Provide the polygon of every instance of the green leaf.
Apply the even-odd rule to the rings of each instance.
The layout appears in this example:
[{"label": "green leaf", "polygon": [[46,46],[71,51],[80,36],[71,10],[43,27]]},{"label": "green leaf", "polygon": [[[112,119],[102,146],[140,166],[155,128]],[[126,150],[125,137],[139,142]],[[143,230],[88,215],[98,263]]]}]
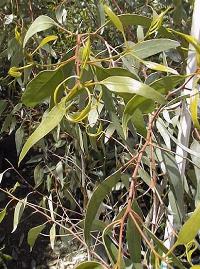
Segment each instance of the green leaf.
[{"label": "green leaf", "polygon": [[177,75],[178,73],[177,71],[167,66],[162,65],[154,62],[146,61],[142,61],[142,62],[147,68],[157,71],[166,72],[171,73]]},{"label": "green leaf", "polygon": [[86,241],[89,246],[90,243],[90,234],[93,224],[96,215],[99,208],[101,204],[105,198],[111,191],[112,189],[117,183],[120,179],[121,175],[121,169],[120,169],[108,177],[101,183],[99,185],[94,191],[90,200],[89,201],[86,213],[85,221],[84,232],[85,241]]},{"label": "green leaf", "polygon": [[22,102],[27,106],[33,107],[38,104],[42,102],[51,96],[52,96],[57,86],[63,81],[65,77],[67,77],[71,74],[73,62],[69,62],[68,64],[61,66],[61,67],[54,70],[46,70],[41,72],[33,79],[29,82],[27,86],[25,91],[22,96]]},{"label": "green leaf", "polygon": [[17,227],[21,217],[24,211],[26,204],[26,198],[24,199],[19,201],[16,206],[14,212],[13,228],[12,232],[14,232],[15,231]]},{"label": "green leaf", "polygon": [[84,262],[75,267],[75,269],[106,269],[103,265],[97,262],[87,261],[88,262]]},{"label": "green leaf", "polygon": [[29,39],[35,34],[41,31],[47,30],[48,29],[54,26],[58,26],[58,25],[54,20],[49,17],[45,15],[40,15],[42,16],[37,17],[31,25],[28,30],[24,38],[23,47],[25,47]]},{"label": "green leaf", "polygon": [[[194,164],[194,169],[196,177],[196,186],[195,190],[196,188],[195,200],[195,204],[196,204],[200,202],[200,158],[197,157],[193,155],[191,155],[192,160]],[[194,139],[190,147],[191,150],[194,150],[199,153],[199,157],[200,155],[200,145],[199,141],[198,141]]]},{"label": "green leaf", "polygon": [[51,36],[48,36],[42,39],[42,40],[38,46],[31,55],[33,55],[37,50],[41,48],[48,43],[52,41],[55,41],[58,37],[54,35],[49,35]]},{"label": "green leaf", "polygon": [[200,229],[200,203],[199,203],[189,219],[185,222],[178,234],[178,238],[175,244],[176,245],[184,245],[188,243],[194,239]]},{"label": "green leaf", "polygon": [[[129,216],[127,224],[127,231],[126,235],[128,246],[129,253],[131,258],[131,261],[134,263],[141,263],[141,242],[142,244],[141,238],[142,240],[141,236],[131,217]],[[135,201],[132,206],[133,211],[136,213],[141,217],[142,215],[141,209],[139,207],[136,201]]]},{"label": "green leaf", "polygon": [[1,211],[0,212],[0,223],[1,223],[6,215],[6,208],[5,208]]},{"label": "green leaf", "polygon": [[105,86],[111,91],[117,93],[123,93],[136,94],[144,97],[148,99],[151,99],[158,102],[159,103],[163,104],[167,101],[165,101],[165,97],[159,93],[149,86],[129,77],[113,76],[114,77],[109,77],[106,79],[100,82],[99,83]]},{"label": "green leaf", "polygon": [[199,86],[198,84],[199,78],[195,78],[193,82],[193,88],[190,95],[190,108],[191,116],[195,129],[196,127],[199,131],[200,130],[200,126],[198,118],[198,113],[199,97]]},{"label": "green leaf", "polygon": [[180,43],[176,41],[173,40],[160,38],[161,39],[154,39],[141,42],[140,42],[129,48],[128,49],[128,53],[131,53],[134,57],[134,55],[139,58],[142,59],[144,59],[159,53],[176,47],[180,46]]},{"label": "green leaf", "polygon": [[33,247],[38,236],[45,227],[47,225],[43,224],[38,226],[37,226],[29,230],[28,234],[27,241],[29,245],[31,250],[32,250]]},{"label": "green leaf", "polygon": [[[133,118],[137,110],[143,111],[143,106],[145,110],[147,106],[149,110],[150,106],[151,108],[151,100],[149,100],[141,96],[136,95],[135,97],[134,95],[126,105],[123,114],[122,121],[122,125],[123,131],[125,135],[126,138],[127,134],[127,127],[129,120]],[[145,130],[145,125],[142,129],[142,126],[140,126],[140,130],[141,130],[143,135],[145,135],[146,131]],[[138,113],[140,113],[139,111]]]},{"label": "green leaf", "polygon": [[[126,27],[130,25],[140,25],[147,28],[150,27],[151,23],[152,20],[149,18],[144,16],[133,14],[123,14],[125,15],[120,15],[119,18],[121,21],[124,27]],[[158,33],[161,34],[162,37],[167,37],[165,38],[173,39],[175,38],[173,34],[168,31],[165,27],[161,26],[158,30]]]},{"label": "green leaf", "polygon": [[115,16],[115,13],[106,5],[104,5],[104,9],[109,18],[118,30],[124,35],[124,29],[122,24],[120,20],[116,14]]},{"label": "green leaf", "polygon": [[19,164],[32,146],[36,143],[42,138],[55,128],[60,122],[65,114],[66,111],[65,106],[65,98],[63,98],[59,104],[53,107],[49,113],[45,117],[34,132],[31,135],[28,139],[23,147],[19,157]]},{"label": "green leaf", "polygon": [[176,225],[181,225],[184,215],[184,202],[183,204],[184,196],[184,189],[181,176],[175,159],[173,155],[172,154],[165,151],[162,151],[162,155],[166,170],[170,186],[170,190],[169,195],[170,204],[175,215],[174,217]]}]

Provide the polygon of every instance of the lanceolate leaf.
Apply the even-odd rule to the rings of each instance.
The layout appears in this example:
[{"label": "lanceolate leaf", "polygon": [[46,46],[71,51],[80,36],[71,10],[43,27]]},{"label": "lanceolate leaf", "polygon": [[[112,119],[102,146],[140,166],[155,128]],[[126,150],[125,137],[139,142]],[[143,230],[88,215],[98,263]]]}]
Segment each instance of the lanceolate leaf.
[{"label": "lanceolate leaf", "polygon": [[178,235],[178,238],[175,244],[178,245],[186,244],[193,240],[197,234],[200,229],[200,218],[199,220],[200,212],[200,203],[199,203],[189,219],[185,222],[180,231]]},{"label": "lanceolate leaf", "polygon": [[173,40],[167,39],[151,39],[153,40],[149,40],[137,43],[136,45],[132,46],[131,47],[128,51],[130,53],[141,59],[144,59],[159,53],[176,47],[180,46],[179,42]]},{"label": "lanceolate leaf", "polygon": [[21,217],[24,211],[26,204],[26,198],[18,202],[15,208],[14,215],[13,225],[13,229],[12,231],[13,233],[16,229],[19,223]]},{"label": "lanceolate leaf", "polygon": [[104,5],[104,9],[109,18],[119,31],[123,33],[124,36],[124,31],[123,26],[120,20],[116,14],[115,16],[115,14],[108,6]]},{"label": "lanceolate leaf", "polygon": [[38,104],[42,102],[46,99],[53,95],[53,93],[60,82],[61,83],[64,79],[66,77],[67,77],[71,74],[73,62],[69,62],[69,63],[57,69],[53,70],[48,70],[42,71],[33,79],[29,82],[27,86],[25,91],[22,96],[22,102],[27,106],[33,107]]},{"label": "lanceolate leaf", "polygon": [[77,269],[106,269],[103,265],[97,262],[87,261],[88,262],[84,262],[80,264],[76,267],[74,268]]},{"label": "lanceolate leaf", "polygon": [[48,114],[42,121],[35,131],[32,134],[28,139],[22,149],[21,153],[19,157],[19,163],[20,163],[27,153],[31,147],[47,134],[57,126],[60,122],[65,114],[65,98],[63,98],[59,104],[52,108],[52,109]]},{"label": "lanceolate leaf", "polygon": [[107,195],[111,192],[112,188],[116,185],[119,180],[120,180],[121,174],[120,169],[113,174],[108,177],[95,189],[93,194],[88,204],[88,206],[85,219],[85,223],[84,232],[85,240],[89,246],[90,242],[90,233],[92,228],[93,222],[95,219],[95,217],[100,206],[103,201]]},{"label": "lanceolate leaf", "polygon": [[27,32],[24,39],[23,46],[24,48],[26,45],[26,44],[31,37],[35,34],[41,31],[47,30],[53,26],[58,26],[58,25],[54,20],[49,17],[45,15],[40,15],[42,16],[37,17],[33,23],[32,23]]},{"label": "lanceolate leaf", "polygon": [[28,235],[27,241],[31,249],[31,251],[33,247],[37,238],[41,231],[45,228],[45,224],[44,224],[37,226],[29,230]]},{"label": "lanceolate leaf", "polygon": [[117,93],[123,93],[136,94],[144,97],[148,99],[151,99],[158,102],[159,103],[164,104],[165,102],[165,97],[161,94],[149,86],[138,81],[134,79],[127,77],[116,76],[112,76],[107,78],[99,83],[105,86],[111,91]]},{"label": "lanceolate leaf", "polygon": [[0,223],[1,223],[6,215],[6,208],[5,208],[1,211],[0,212]]},{"label": "lanceolate leaf", "polygon": [[193,88],[190,95],[191,96],[190,99],[190,107],[191,115],[194,126],[195,127],[198,129],[200,129],[200,126],[198,118],[198,113],[199,97],[199,91],[198,87],[199,89],[197,82],[198,84],[199,79],[200,78],[196,79],[195,79],[193,84]]}]

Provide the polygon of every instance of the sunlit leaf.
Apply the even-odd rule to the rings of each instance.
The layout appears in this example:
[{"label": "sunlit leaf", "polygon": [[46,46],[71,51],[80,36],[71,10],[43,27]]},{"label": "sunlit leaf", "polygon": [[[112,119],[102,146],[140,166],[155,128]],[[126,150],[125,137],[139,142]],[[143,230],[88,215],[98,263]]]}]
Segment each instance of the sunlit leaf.
[{"label": "sunlit leaf", "polygon": [[163,104],[166,102],[164,96],[149,86],[129,77],[113,76],[114,77],[109,77],[99,83],[105,86],[111,91],[117,93],[123,93],[136,94],[144,97],[148,99],[151,99],[158,102],[159,103]]},{"label": "sunlit leaf", "polygon": [[120,20],[110,8],[106,5],[104,5],[104,9],[109,18],[118,30],[124,35],[124,29],[122,24]]},{"label": "sunlit leaf", "polygon": [[25,199],[19,201],[16,206],[14,212],[13,228],[12,232],[14,232],[16,229],[18,225],[22,215],[24,211],[26,204],[26,199],[27,201],[26,197]]},{"label": "sunlit leaf", "polygon": [[5,208],[1,211],[0,212],[0,223],[1,223],[6,215],[6,208]]},{"label": "sunlit leaf", "polygon": [[54,223],[51,228],[50,231],[50,235],[49,233],[50,237],[50,240],[51,248],[54,249],[56,234],[56,224]]},{"label": "sunlit leaf", "polygon": [[25,47],[29,39],[35,34],[41,31],[47,30],[48,29],[54,26],[56,26],[58,25],[54,20],[49,17],[45,15],[40,15],[42,16],[37,17],[31,25],[28,30],[24,38],[23,47]]},{"label": "sunlit leaf", "polygon": [[32,146],[36,143],[42,138],[55,128],[60,122],[65,114],[65,98],[63,98],[59,104],[52,108],[50,112],[45,117],[33,133],[31,134],[23,147],[19,157],[19,164]]},{"label": "sunlit leaf", "polygon": [[188,243],[194,239],[200,229],[200,217],[199,219],[200,213],[200,203],[199,203],[196,208],[195,210],[190,217],[184,224],[178,234],[176,243],[174,244],[179,245],[183,245]]}]

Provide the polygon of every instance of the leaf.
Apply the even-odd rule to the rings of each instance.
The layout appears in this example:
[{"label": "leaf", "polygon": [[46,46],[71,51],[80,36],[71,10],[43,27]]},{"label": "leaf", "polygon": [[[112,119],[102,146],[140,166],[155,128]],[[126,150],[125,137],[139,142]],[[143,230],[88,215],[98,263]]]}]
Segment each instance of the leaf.
[{"label": "leaf", "polygon": [[[145,226],[142,227],[146,230],[146,231],[150,238],[153,239],[154,242],[158,249],[159,249],[165,253],[165,254],[168,253],[169,250],[165,247],[164,243],[156,237],[154,233],[153,233]],[[176,256],[172,253],[170,253],[168,257],[172,260],[173,264],[173,265],[177,265],[177,268],[183,269],[187,269],[186,268]]]},{"label": "leaf", "polygon": [[104,9],[109,18],[115,26],[123,35],[124,37],[124,29],[122,24],[120,20],[116,14],[115,16],[115,13],[106,5],[104,5]]},{"label": "leaf", "polygon": [[55,41],[58,37],[54,35],[49,35],[51,36],[48,36],[42,39],[42,40],[38,46],[31,55],[33,55],[37,50],[41,48],[48,43],[52,41]]},{"label": "leaf", "polygon": [[[141,263],[141,246],[142,242],[141,239],[141,235],[138,230],[130,216],[129,216],[127,224],[127,230],[126,235],[128,246],[129,253],[131,258],[131,261],[134,263]],[[141,209],[139,207],[136,201],[135,201],[132,206],[133,211],[136,213],[141,217],[142,215]]]},{"label": "leaf", "polygon": [[25,91],[22,96],[22,102],[27,106],[33,107],[38,104],[42,102],[51,96],[52,96],[55,90],[59,83],[63,81],[65,77],[67,77],[71,74],[73,62],[69,62],[69,63],[62,66],[61,67],[54,70],[48,70],[42,71],[33,79],[29,82],[27,86]]},{"label": "leaf", "polygon": [[142,61],[142,62],[147,68],[158,71],[171,73],[177,75],[178,73],[177,71],[167,66],[162,65],[154,62],[146,61]]},{"label": "leaf", "polygon": [[84,262],[75,267],[75,269],[106,269],[106,267],[105,267],[101,264],[97,262],[87,261],[88,262]]},{"label": "leaf", "polygon": [[51,248],[54,249],[56,234],[56,224],[54,223],[51,228],[50,231],[50,240]]},{"label": "leaf", "polygon": [[161,27],[163,20],[164,16],[169,10],[170,9],[172,8],[170,7],[169,7],[164,11],[159,14],[159,15],[154,17],[152,21],[150,26],[146,35],[146,37],[153,34],[154,33]]},{"label": "leaf", "polygon": [[199,202],[195,210],[190,217],[184,224],[178,234],[178,238],[176,242],[175,241],[175,245],[184,245],[188,243],[194,239],[200,229],[200,204]]},{"label": "leaf", "polygon": [[[138,110],[143,111],[143,107],[148,107],[148,109],[151,108],[151,100],[145,98],[141,96],[137,96],[132,97],[128,103],[126,105],[123,113],[122,120],[122,125],[123,131],[125,135],[126,138],[127,134],[127,127],[129,120],[133,118],[135,112],[136,113],[137,113],[136,110]],[[145,125],[141,130],[142,130],[142,134],[146,135],[145,134]],[[140,127],[142,127],[141,125]]]},{"label": "leaf", "polygon": [[17,78],[21,77],[22,73],[19,71],[20,69],[21,68],[15,67],[14,66],[10,68],[8,72],[9,75],[15,78]]},{"label": "leaf", "polygon": [[1,211],[0,212],[0,223],[1,223],[6,215],[6,208],[5,208]]},{"label": "leaf", "polygon": [[36,143],[42,138],[55,128],[60,122],[65,114],[66,110],[65,107],[65,98],[63,98],[59,104],[53,107],[49,113],[45,117],[34,132],[31,135],[28,139],[23,147],[19,157],[19,163],[21,162],[31,147]]},{"label": "leaf", "polygon": [[101,203],[102,203],[106,196],[107,195],[111,192],[112,189],[117,183],[120,179],[121,173],[121,169],[120,169],[108,177],[102,182],[98,185],[98,186],[94,191],[89,201],[86,213],[84,230],[84,234],[85,240],[88,245],[90,244],[90,234],[94,220]]},{"label": "leaf", "polygon": [[[200,158],[197,157],[193,155],[191,155],[192,160],[194,164],[194,169],[196,177],[197,184],[196,185],[195,203],[196,204],[200,202]],[[191,150],[194,150],[199,153],[199,157],[200,155],[200,145],[199,141],[198,141],[194,139],[190,147]]]},{"label": "leaf", "polygon": [[40,225],[30,229],[28,233],[27,241],[30,247],[30,249],[31,251],[33,247],[38,236],[45,227],[47,225],[43,224],[41,225]]},{"label": "leaf", "polygon": [[159,93],[149,86],[138,81],[134,79],[127,77],[115,76],[111,76],[113,77],[109,77],[100,82],[99,83],[105,86],[111,91],[117,93],[123,93],[136,94],[144,97],[148,99],[151,99],[158,102],[159,103],[163,104],[167,101],[165,101],[165,97],[161,94]]},{"label": "leaf", "polygon": [[16,206],[14,212],[14,216],[13,227],[12,234],[16,229],[17,227],[21,217],[24,211],[26,204],[26,198],[24,199],[19,201]]},{"label": "leaf", "polygon": [[134,57],[134,55],[139,58],[142,59],[144,59],[157,54],[164,51],[180,46],[180,43],[176,41],[173,40],[160,38],[161,39],[154,39],[141,42],[140,42],[129,48],[128,49],[128,53],[131,53]]},{"label": "leaf", "polygon": [[174,217],[174,221],[177,225],[181,225],[184,215],[184,202],[183,204],[184,196],[184,189],[181,176],[175,159],[173,155],[172,154],[165,151],[162,151],[162,155],[169,181],[171,192],[172,193],[169,193],[170,204],[175,215]]},{"label": "leaf", "polygon": [[45,15],[40,15],[42,16],[37,17],[31,25],[28,30],[24,38],[23,47],[24,48],[29,39],[35,34],[41,31],[47,30],[48,29],[54,26],[58,26],[58,25],[54,20],[49,17]]},{"label": "leaf", "polygon": [[193,88],[190,95],[190,108],[191,116],[195,129],[196,127],[199,131],[200,130],[200,126],[198,118],[198,113],[199,97],[199,91],[198,87],[199,85],[198,84],[199,78],[195,78],[197,79],[194,79],[193,84]]}]

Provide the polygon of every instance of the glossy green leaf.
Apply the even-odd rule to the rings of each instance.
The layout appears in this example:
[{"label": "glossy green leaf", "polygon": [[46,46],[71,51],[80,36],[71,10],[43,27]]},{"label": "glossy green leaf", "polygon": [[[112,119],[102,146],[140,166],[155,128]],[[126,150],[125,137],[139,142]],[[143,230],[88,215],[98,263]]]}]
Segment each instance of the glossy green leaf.
[{"label": "glossy green leaf", "polygon": [[51,110],[45,117],[33,133],[31,134],[23,147],[19,157],[19,164],[32,146],[36,143],[42,138],[55,128],[60,122],[65,114],[66,111],[65,106],[65,98],[63,98],[60,103],[51,109]]},{"label": "glossy green leaf", "polygon": [[24,38],[23,47],[25,47],[29,39],[35,34],[41,31],[47,30],[48,29],[54,26],[58,26],[58,25],[54,20],[49,17],[45,15],[40,15],[42,16],[37,17],[31,25],[28,30]]},{"label": "glossy green leaf", "polygon": [[89,201],[86,213],[85,221],[84,232],[85,241],[86,241],[89,246],[90,242],[90,233],[92,228],[93,222],[95,219],[95,217],[99,208],[101,204],[105,198],[111,191],[114,186],[115,186],[120,179],[121,175],[121,170],[118,170],[113,174],[106,178],[94,191]]},{"label": "glossy green leaf", "polygon": [[104,9],[109,18],[118,30],[124,35],[124,29],[122,24],[120,20],[116,14],[115,16],[115,13],[106,5],[104,5]]},{"label": "glossy green leaf", "polygon": [[6,215],[6,208],[5,208],[1,211],[0,212],[0,223],[1,223]]},{"label": "glossy green leaf", "polygon": [[158,15],[154,17],[152,21],[150,26],[146,35],[147,36],[151,35],[157,31],[158,31],[158,30],[161,26],[163,21],[164,15],[168,12],[171,7],[169,7],[164,11],[162,12]]},{"label": "glossy green leaf", "polygon": [[16,229],[18,225],[20,220],[25,208],[27,199],[26,198],[24,199],[19,201],[16,206],[14,212],[13,228],[12,232],[14,232]]},{"label": "glossy green leaf", "polygon": [[176,48],[181,45],[180,44],[180,43],[176,41],[168,39],[161,38],[159,39],[154,39],[140,42],[129,48],[128,47],[128,52],[132,54],[134,57],[134,55],[139,58],[142,59],[144,59],[157,54],[164,51],[174,48]]},{"label": "glossy green leaf", "polygon": [[84,262],[75,267],[75,269],[106,269],[103,265],[97,262],[89,261],[85,262]]},{"label": "glossy green leaf", "polygon": [[198,84],[199,78],[195,78],[193,84],[193,88],[190,95],[190,107],[191,117],[195,128],[199,129],[200,131],[200,126],[198,118],[198,113],[199,97],[199,86]]},{"label": "glossy green leaf", "polygon": [[52,41],[55,41],[58,37],[54,35],[49,35],[51,36],[48,36],[42,39],[42,40],[38,46],[34,51],[32,54],[33,55],[36,51],[44,46],[48,43]]},{"label": "glossy green leaf", "polygon": [[147,68],[157,71],[166,72],[171,73],[177,75],[178,73],[177,71],[172,68],[171,68],[167,66],[162,65],[154,62],[146,61],[142,61],[142,62]]},{"label": "glossy green leaf", "polygon": [[[200,158],[197,157],[193,155],[191,155],[191,158],[194,164],[194,169],[196,177],[196,187],[195,200],[195,204],[199,203],[200,201]],[[190,147],[190,149],[195,151],[199,153],[199,157],[200,155],[200,145],[199,141],[198,141],[194,139]]]},{"label": "glossy green leaf", "polygon": [[190,217],[184,224],[178,234],[177,240],[175,244],[176,245],[183,245],[188,243],[194,239],[200,229],[200,203],[199,203],[196,208],[195,210]]},{"label": "glossy green leaf", "polygon": [[148,99],[151,99],[158,102],[159,103],[163,104],[167,101],[165,101],[165,97],[161,94],[159,93],[149,86],[129,77],[113,76],[114,77],[109,77],[99,83],[105,86],[111,91],[117,93],[123,93],[136,94],[144,97]]},{"label": "glossy green leaf", "polygon": [[61,67],[54,70],[48,70],[42,71],[33,79],[29,82],[27,86],[25,91],[22,96],[22,102],[27,106],[33,107],[38,104],[42,102],[51,96],[52,96],[55,90],[59,83],[63,81],[65,77],[67,77],[71,74],[73,62],[69,62],[68,64],[61,66]]},{"label": "glossy green leaf", "polygon": [[37,238],[41,232],[45,227],[47,225],[43,224],[41,225],[40,225],[30,229],[28,233],[27,241],[29,245],[31,250],[32,250],[33,247]]}]

